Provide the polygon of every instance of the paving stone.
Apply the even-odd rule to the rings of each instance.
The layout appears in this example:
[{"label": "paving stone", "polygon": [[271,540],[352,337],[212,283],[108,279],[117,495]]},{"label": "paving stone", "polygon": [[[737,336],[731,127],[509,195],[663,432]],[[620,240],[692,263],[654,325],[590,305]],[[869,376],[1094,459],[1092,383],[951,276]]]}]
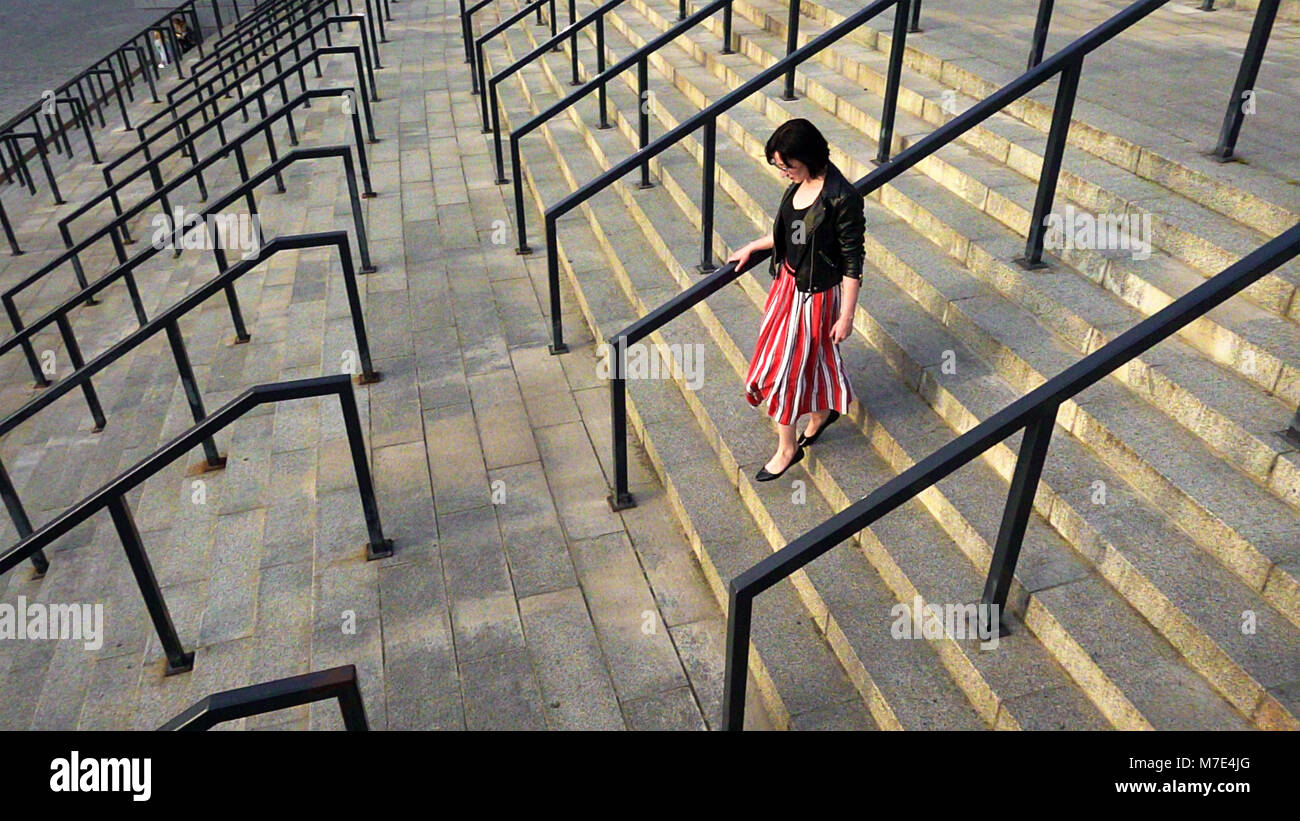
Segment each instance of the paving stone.
[{"label": "paving stone", "polygon": [[552,729],[616,730],[624,728],[618,700],[610,680],[599,641],[588,614],[582,591],[574,587],[521,599],[519,603],[522,622],[541,690],[547,724]]}]

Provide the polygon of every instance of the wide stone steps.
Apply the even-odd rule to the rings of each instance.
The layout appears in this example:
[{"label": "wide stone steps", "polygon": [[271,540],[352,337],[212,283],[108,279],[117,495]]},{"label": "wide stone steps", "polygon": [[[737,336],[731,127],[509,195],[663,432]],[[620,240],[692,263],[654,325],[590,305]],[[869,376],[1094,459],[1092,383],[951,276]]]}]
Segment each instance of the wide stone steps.
[{"label": "wide stone steps", "polygon": [[[1220,164],[1207,157],[1166,152],[1162,133],[1153,124],[1120,113],[1117,108],[1097,104],[1085,96],[1076,100],[1070,135],[1070,145],[1272,237],[1292,226],[1300,217],[1287,182],[1268,169],[1257,169],[1248,163]],[[922,36],[908,35],[904,61],[908,70],[968,98],[982,99],[1024,71],[1019,54],[1013,67],[987,59],[970,60],[972,48],[954,47],[950,41]],[[1045,135],[1049,127],[1056,90],[1050,83],[1007,108],[1011,115]],[[836,24],[859,7],[842,0],[811,0],[801,4],[801,33]],[[857,31],[848,38],[880,54],[888,54],[892,15],[887,11],[874,26]],[[1178,16],[1169,16],[1180,10],[1172,3],[1139,23],[1136,30],[1163,31],[1166,37],[1187,33]],[[987,42],[988,21],[952,20],[959,11],[936,7],[922,17],[946,18],[940,26],[960,25],[972,32],[971,43]],[[767,0],[757,0],[764,16],[753,15],[747,3],[736,7],[739,13],[757,20],[771,19],[770,25],[784,34],[785,9]],[[1210,18],[1244,42],[1250,19]],[[1033,24],[1033,7],[1021,7],[1017,29],[1026,39]],[[1077,31],[1085,30],[1121,8],[1111,3]],[[1217,129],[1221,110],[1211,105],[1205,128]],[[1122,72],[1121,83],[1141,81],[1138,76]],[[1054,18],[1070,13],[1069,8],[1056,8]],[[1202,133],[1198,142],[1209,141],[1213,135]],[[1255,134],[1254,139],[1268,140],[1268,134]],[[1226,87],[1213,93],[1226,95]],[[1097,56],[1107,55],[1105,45]]]},{"label": "wide stone steps", "polygon": [[[932,653],[920,643],[895,642],[853,620],[840,625],[835,616],[860,611],[888,613],[893,599],[869,570],[848,571],[843,562],[864,564],[860,554],[838,551],[808,569],[820,582],[815,590],[805,581],[798,591],[842,661],[850,658],[850,674],[879,724],[888,727],[978,727],[981,723],[950,681],[945,679]],[[700,513],[681,512],[688,530],[701,515],[714,523],[728,523],[728,538],[716,541],[700,537],[701,548],[717,558],[700,557],[703,566],[726,570],[714,583],[725,605],[725,580],[785,542],[797,530],[830,513],[816,494],[810,504],[792,506],[802,521],[779,527],[773,522],[759,531],[766,539],[739,523],[750,520],[737,495],[734,465],[722,471],[708,444],[719,443],[717,430],[700,431],[681,394],[659,379],[630,382],[633,423],[643,434],[653,461],[686,504],[699,504]],[[615,222],[603,218],[586,230],[598,229],[604,242],[587,244],[585,230],[570,228],[563,219],[566,246],[585,249],[610,248],[609,235],[620,238],[620,256],[603,259],[588,272],[564,253],[565,269],[585,282],[579,297],[584,312],[606,338],[644,311],[643,298],[663,298],[675,292],[675,283],[654,265],[655,254],[636,233],[638,228],[615,209],[601,209],[601,213],[613,215]],[[561,165],[570,181],[566,184],[548,186],[534,175],[551,173],[552,163],[529,163],[528,172],[534,191],[542,191],[541,203],[571,189],[571,174],[596,171],[591,158],[569,153]],[[790,642],[779,633],[789,627],[767,615],[755,617],[764,641]],[[856,656],[867,645],[871,658],[890,672],[890,677],[873,681]],[[785,686],[802,693],[810,682],[797,680],[808,672],[787,669]],[[833,727],[854,726],[857,708],[840,707]],[[755,552],[739,553],[732,545],[739,538],[763,545]],[[712,346],[705,371],[727,366]],[[622,294],[607,275],[612,264],[621,270]],[[658,409],[666,388],[671,394],[673,413]],[[827,576],[840,581],[823,600]],[[756,504],[748,481],[743,494],[746,504]],[[632,254],[624,254],[624,239],[636,243]],[[682,338],[698,340],[708,332],[700,331]],[[650,286],[643,280],[657,276],[662,284]],[[799,624],[807,624],[810,614],[804,611]],[[544,105],[548,98],[538,96],[532,102]],[[752,430],[745,437],[760,446]],[[813,725],[795,718],[795,727]],[[641,280],[633,290],[628,277]],[[622,260],[637,260],[624,270]],[[629,299],[634,299],[638,311],[630,310]]]},{"label": "wide stone steps", "polygon": [[[110,521],[92,520],[50,551],[51,570],[40,582],[19,568],[3,579],[6,595],[46,601],[103,601],[107,641],[87,665],[87,652],[68,643],[25,642],[0,660],[6,691],[17,696],[4,727],[154,727],[203,694],[302,671],[332,660],[360,664],[373,724],[385,724],[382,653],[376,640],[362,656],[339,645],[334,618],[352,591],[373,585],[377,570],[359,556],[365,530],[337,405],[313,400],[259,408],[216,437],[219,450],[231,457],[225,470],[198,475],[187,471],[200,452],[170,466],[129,497],[182,641],[199,652],[194,673],[165,680],[139,668],[140,658],[157,665],[162,657]],[[255,383],[340,372],[345,352],[355,350],[339,264],[328,251],[282,253],[243,277],[236,286],[252,339],[235,346],[225,299],[216,296],[180,322],[205,406],[211,411]],[[109,423],[102,433],[93,433],[80,391],[66,396],[5,438],[2,456],[37,527],[193,423],[168,346],[159,335],[94,380]],[[267,238],[273,235],[351,227],[346,185],[315,161],[287,171],[287,194],[258,197]],[[411,378],[380,323],[366,311],[373,356],[392,381],[356,391],[365,435],[385,435],[411,397],[399,387]],[[153,316],[217,273],[210,251],[187,250],[177,259],[165,251],[140,270],[145,309]],[[101,304],[81,307],[71,317],[87,359],[136,328],[124,287],[106,290]],[[326,104],[297,120],[304,144],[347,144]],[[71,271],[61,271],[20,305],[27,318],[71,294]],[[6,362],[5,412],[34,395],[20,355]],[[376,469],[380,509],[390,517],[403,509],[400,482]],[[225,191],[239,179],[231,162],[207,178],[211,195]],[[111,268],[111,251],[87,255],[87,275]],[[5,269],[15,279],[38,259],[31,253]],[[196,190],[179,192],[173,203],[200,210]],[[370,390],[382,393],[386,413],[370,417]],[[375,261],[386,269],[403,262],[388,247]],[[319,554],[318,575],[300,574],[302,560]],[[254,170],[266,161],[264,143],[247,152]],[[37,345],[63,353],[56,336],[42,334]],[[312,712],[312,724],[331,725],[333,717]],[[84,188],[102,191],[96,168]],[[395,110],[377,130],[392,132]],[[17,538],[6,520],[3,537],[10,544]],[[150,234],[136,227],[137,250]],[[363,305],[368,304],[365,278],[359,280]]]},{"label": "wide stone steps", "polygon": [[[1214,211],[1193,199],[1092,155],[1071,151],[1061,174],[1057,214],[1070,202],[1090,212],[1116,214],[1140,211],[1152,213],[1151,238],[1155,245],[1206,276],[1216,273],[1282,230],[1253,229]],[[889,55],[851,37],[819,55],[820,66],[810,70],[804,79],[808,92],[839,107],[842,113],[878,129],[875,117],[880,107],[859,103],[861,88],[872,91],[871,104],[884,93]],[[908,114],[906,127],[896,131],[904,147],[980,100],[908,66],[901,77],[899,108]],[[1037,182],[1046,137],[1044,132],[1003,112],[971,130],[959,141]],[[757,32],[744,25],[736,28],[742,53],[767,66],[783,55],[786,33],[785,10],[765,1],[739,3],[735,12],[769,34]],[[1291,261],[1244,292],[1271,313],[1300,319],[1300,306],[1293,298],[1300,271],[1300,261]],[[1016,221],[1028,219],[1030,202],[1011,202],[992,212]],[[800,43],[809,42],[826,29],[817,20],[803,20],[800,27]],[[709,20],[708,27],[720,36],[720,22]],[[887,33],[889,20],[883,18],[874,25]],[[889,34],[881,33],[881,48],[889,42]]]},{"label": "wide stone steps", "polygon": [[[975,323],[952,308],[942,306],[938,308],[929,307],[934,316],[953,326],[953,330],[961,333],[966,330],[965,338],[970,339],[969,345],[990,361],[995,362],[1003,377],[1018,389],[1009,393],[1002,400],[984,401],[984,413],[974,415],[959,403],[954,403],[952,396],[943,396],[931,402],[949,415],[949,421],[963,431],[977,419],[996,411],[1021,392],[1037,385],[1041,380],[1041,375],[1036,373],[1023,359],[1017,359],[1015,353],[996,341],[1000,335],[1006,339],[1017,339],[1024,335],[1022,327],[1036,327],[1027,316],[1014,316],[1001,321],[1001,330],[995,324],[992,331],[981,329]],[[1130,482],[1138,483],[1139,487],[1153,488],[1152,475],[1157,478],[1156,490],[1160,492],[1161,503],[1167,505],[1179,503],[1181,508],[1174,508],[1179,516],[1187,517],[1187,494],[1178,491],[1176,485],[1172,493],[1164,474],[1155,472],[1149,465],[1161,465],[1161,470],[1168,470],[1166,464],[1177,466],[1181,461],[1186,466],[1187,452],[1195,453],[1197,448],[1196,443],[1191,443],[1185,451],[1179,451],[1160,453],[1145,466],[1142,473],[1130,468],[1134,461],[1130,452],[1122,452],[1116,460],[1114,456],[1114,445],[1112,436],[1097,436],[1095,430],[1089,435],[1087,423],[1071,422],[1078,435],[1091,446],[1099,448],[1103,455],[1108,456],[1118,470],[1131,477]],[[1257,566],[1264,569],[1265,575],[1253,574],[1241,564],[1238,556],[1223,551],[1227,556],[1225,564],[1242,570],[1243,578],[1257,590],[1262,586],[1265,591],[1265,598],[1282,609],[1283,614],[1295,621],[1294,594],[1294,562],[1286,554],[1270,569],[1267,561],[1255,555],[1252,560],[1258,562]],[[1296,541],[1285,535],[1287,527],[1291,527],[1295,516],[1283,508],[1281,516],[1270,517],[1265,516],[1258,520],[1237,511],[1231,500],[1225,500],[1221,507],[1235,513],[1235,521],[1242,522],[1248,533],[1263,534],[1256,541],[1281,546],[1284,551]],[[1211,458],[1202,461],[1199,470],[1213,470],[1214,477],[1221,477],[1226,474],[1230,482],[1235,478],[1239,485],[1234,488],[1239,491],[1243,488],[1248,499],[1252,499],[1251,493],[1256,487],[1240,482],[1240,478]],[[974,308],[979,308],[979,313],[975,315],[976,320],[984,321],[986,326],[989,322],[979,314],[988,314],[990,310],[1001,310],[1000,300],[995,299],[971,300],[966,306],[967,312],[974,313]],[[1203,516],[1199,522],[1187,528],[1194,534],[1201,535],[1201,530],[1208,529],[1214,533],[1222,534],[1222,524],[1215,517],[1208,520]],[[1194,488],[1198,488],[1202,495],[1205,491],[1200,488],[1213,487],[1213,482],[1205,481],[1203,475],[1196,473],[1196,469],[1184,469],[1182,475]],[[939,259],[919,266],[919,270],[924,270],[924,277],[935,277],[934,270],[952,266]],[[928,244],[913,238],[910,242],[893,243],[896,248],[922,249]],[[946,347],[933,347],[925,352],[931,359],[922,356],[921,362],[935,362]],[[1068,356],[1061,356],[1060,345],[1054,352],[1062,360],[1057,362],[1057,368],[1047,372],[1052,374],[1074,361]],[[749,170],[748,173],[737,175],[737,179],[746,179],[746,183],[751,188],[760,183],[750,183],[756,178],[761,178],[761,174]],[[1184,628],[1180,625],[1166,630],[1166,637],[1183,640]],[[753,216],[754,223],[761,230],[770,223],[762,211],[758,209],[757,216]],[[1203,538],[1203,544],[1213,552],[1221,551],[1218,540]],[[957,287],[958,297],[978,296],[978,291],[969,291],[969,282],[965,287]],[[1004,473],[1010,473],[1010,451],[1004,451],[1001,463],[1005,468]],[[924,304],[931,304],[933,299],[927,299],[926,294],[918,294],[913,287],[913,295]],[[742,135],[748,145],[753,144],[757,133],[752,132]],[[900,365],[900,373],[910,374],[916,366],[911,365]],[[668,126],[675,125],[679,118],[664,117],[664,125]],[[1270,504],[1279,507],[1272,499],[1263,498],[1264,510],[1268,511]],[[879,252],[888,255],[888,250],[879,243],[872,242],[872,246],[879,248]],[[1128,440],[1146,443],[1147,439],[1136,438],[1135,434],[1128,434]],[[779,189],[767,195],[769,201],[777,201]],[[1111,401],[1126,401],[1125,396],[1119,396],[1118,400],[1113,399],[1115,395],[1113,389],[1108,395]],[[1091,417],[1087,408],[1078,414],[1080,420]],[[1052,353],[1051,339],[1046,339],[1045,351]],[[917,281],[923,279],[922,274],[914,272],[910,275]],[[1122,531],[1114,534],[1114,539],[1123,542],[1123,535]],[[1265,676],[1265,681],[1277,681],[1272,674]],[[692,190],[694,184],[689,182],[685,184],[685,190]],[[1281,530],[1281,536],[1276,529],[1273,534],[1268,533],[1271,526]],[[686,109],[698,104],[693,99],[691,103],[685,105]],[[953,230],[948,232],[956,238],[962,235]],[[742,113],[735,121],[744,121],[746,114]],[[1115,530],[1115,525],[1109,522],[1106,530]],[[1096,392],[1107,390],[1100,386],[1092,389]],[[936,203],[944,203],[940,196],[935,196]],[[1155,422],[1154,429],[1161,429],[1161,422]],[[665,96],[659,96],[659,104],[668,98]],[[1242,644],[1240,637],[1236,637],[1234,644]],[[973,339],[970,330],[973,326],[976,332]],[[1091,544],[1095,538],[1089,537],[1085,542]],[[1048,501],[1042,499],[1044,512]],[[727,177],[724,162],[723,178]],[[1127,424],[1129,418],[1125,417],[1121,420]],[[1060,447],[1060,442],[1056,442],[1053,447]],[[1253,687],[1257,696],[1259,687]],[[682,70],[675,76],[680,79]],[[770,106],[773,102],[768,98],[767,102]],[[954,414],[954,408],[962,408]],[[1170,496],[1174,499],[1174,503],[1169,502]],[[1234,640],[1231,633],[1228,640]],[[734,114],[741,109],[733,109]],[[892,347],[894,343],[884,343]],[[1102,409],[1106,405],[1096,405]],[[1239,544],[1241,539],[1233,539]],[[923,335],[921,339],[929,339]],[[1110,447],[1110,453],[1106,452]]]},{"label": "wide stone steps", "polygon": [[[661,217],[664,212],[664,208],[650,208],[651,212],[655,213],[656,220]],[[749,325],[753,325],[757,328],[757,317],[749,317],[748,319]],[[720,156],[727,156],[727,149],[726,149],[720,145]],[[649,195],[654,193],[652,192],[642,192],[636,196],[644,196]],[[732,436],[741,436],[745,434],[740,431],[735,431]],[[1183,669],[1184,678],[1196,678],[1194,677],[1188,676],[1187,670]],[[725,440],[725,442],[731,442],[732,438],[728,438],[728,436],[722,436],[722,440]],[[1165,650],[1166,656],[1173,656],[1173,652],[1172,654],[1166,646]],[[685,229],[680,226],[676,229],[682,231],[682,233],[686,233]],[[1197,682],[1197,686],[1200,686],[1203,691],[1205,690],[1204,685],[1201,685],[1201,683]],[[715,300],[722,299],[722,295],[713,297]],[[571,157],[573,152],[569,152],[564,154]],[[1210,694],[1210,700],[1215,701],[1214,696]],[[724,208],[720,214],[721,218],[723,213],[727,213]],[[1130,620],[1134,620],[1134,615],[1133,617],[1130,611]],[[745,365],[740,365],[741,373]],[[750,340],[746,340],[746,344],[751,344]],[[853,464],[858,464],[859,460],[855,460]],[[753,335],[753,330],[750,330],[749,333]],[[664,100],[660,97],[660,104]],[[870,490],[870,487],[866,487],[865,490]],[[1140,626],[1140,620],[1135,620],[1139,624]],[[560,74],[563,74],[563,70],[560,70]],[[667,231],[663,235],[668,235]],[[620,232],[619,236],[624,236]],[[752,306],[749,310],[753,310]],[[816,464],[815,460],[812,464]],[[746,233],[750,233],[747,230]],[[1145,627],[1143,624],[1143,630]],[[1149,629],[1147,629],[1147,630],[1149,634]],[[602,214],[604,213],[602,209]],[[763,454],[766,456],[766,453]]]},{"label": "wide stone steps", "polygon": [[[708,444],[697,432],[690,436],[692,421],[674,386],[665,381],[648,380],[636,383],[630,398],[634,425],[670,431],[646,448],[652,461],[662,472],[666,465],[690,464],[690,470],[682,474],[662,474],[674,509],[716,597],[725,608],[727,580],[764,556],[770,549],[762,535],[747,527],[743,504],[719,464],[709,458]],[[848,727],[865,730],[876,726],[808,614],[801,606],[793,586],[787,582],[772,589],[770,600],[758,603],[751,669],[758,683],[764,702],[779,727],[791,728]],[[602,287],[585,290],[578,301],[584,313],[592,317],[593,332],[602,338],[631,322],[637,315],[612,280],[605,276]],[[577,219],[561,220],[568,238],[562,260],[566,273],[577,270],[599,280],[612,263],[600,253],[601,243]],[[556,192],[569,190],[558,165],[529,163],[529,173],[536,190]],[[527,150],[536,155],[540,146],[530,146]]]},{"label": "wide stone steps", "polygon": [[[1013,300],[1038,315],[1084,354],[1142,318],[1142,313],[1091,286],[1090,279],[1105,280],[1114,274],[1095,260],[1078,262],[1085,281],[1028,273],[1008,261],[1017,253],[1014,237],[987,225],[977,211],[997,217],[1015,200],[1033,200],[1030,181],[956,146],[939,152],[945,167],[930,173],[942,186],[927,185],[912,175],[885,189],[884,202]],[[1265,375],[1257,363],[1271,357],[1265,350],[1241,355],[1244,367],[1256,375],[1256,388],[1222,368],[1209,368],[1189,349],[1173,339],[1160,350],[1178,359],[1155,373],[1141,359],[1134,365],[1152,377],[1128,381],[1154,405],[1195,433],[1257,481],[1269,487],[1291,505],[1300,505],[1300,456],[1275,433],[1292,411],[1288,403],[1258,392],[1275,384],[1279,371],[1270,365]],[[851,89],[839,89],[844,96],[830,98],[829,106],[851,128],[837,128],[846,147],[857,143],[863,127],[854,113]],[[717,75],[727,77],[729,89],[751,74],[737,73],[716,53],[720,40],[690,45],[694,59],[707,61]],[[692,84],[698,75],[658,60],[660,69],[673,74],[678,86],[700,104],[706,99],[699,86],[709,87],[708,75]],[[769,97],[765,109],[774,125],[798,110]],[[840,162],[863,174],[871,169],[853,156],[841,155]],[[974,162],[983,169],[981,180],[956,170]],[[1201,348],[1218,349],[1221,341],[1212,333],[1201,340]],[[1020,232],[1027,223],[1028,212],[1019,219],[1000,219]],[[1176,382],[1165,376],[1177,369],[1189,377]],[[956,193],[973,209],[954,202],[945,192]],[[1162,382],[1157,390],[1147,386],[1150,378]],[[733,111],[732,119],[743,120],[748,113]],[[876,134],[874,120],[865,133]],[[1009,200],[1006,191],[1020,192]],[[658,33],[645,28],[642,35]],[[633,35],[638,44],[645,36]]]},{"label": "wide stone steps", "polygon": [[[1104,434],[1080,424],[1076,434],[1106,457],[1111,465],[1160,498],[1170,497],[1183,511],[1181,517],[1194,516],[1189,530],[1255,589],[1265,591],[1265,596],[1293,621],[1300,620],[1293,569],[1295,548],[1300,542],[1293,534],[1300,522],[1272,496],[1225,465],[1191,436],[1184,436],[1185,442],[1160,450],[1168,422],[1121,396],[1124,409],[1122,424],[1131,425],[1133,418],[1148,419],[1148,431],[1161,431],[1162,436],[1138,433],[1118,434],[1098,424]],[[928,181],[908,178],[897,183],[896,188],[934,211],[965,208]],[[1001,362],[1005,374],[1022,393],[1074,361],[1057,346],[1057,367],[1037,372],[1023,361]],[[966,214],[948,218],[938,236],[932,237],[946,244],[967,243],[969,235],[981,236],[977,215]],[[844,133],[836,122],[827,129],[834,146],[837,134],[843,134],[840,144],[861,139],[859,135]],[[667,127],[675,124],[701,102],[693,97],[677,117],[662,117]],[[763,132],[752,129],[739,133],[748,145],[761,144]],[[753,119],[753,113],[732,109],[732,125]],[[671,70],[679,86],[691,71],[676,64]],[[895,207],[895,211],[923,227],[926,221],[917,218],[915,212]],[[1021,337],[1022,316],[1002,325]],[[1187,419],[1201,403],[1184,403],[1186,407],[1175,418]],[[1268,470],[1258,468],[1259,482],[1277,483]],[[1004,344],[988,354],[995,361],[1006,359]],[[984,332],[985,342],[979,346],[988,350],[987,339],[998,340],[997,330]],[[1296,496],[1288,486],[1279,493],[1285,500]],[[1242,496],[1254,506],[1243,512],[1240,508]],[[854,160],[840,152],[836,158],[851,165]],[[754,218],[759,226],[766,220],[760,209]],[[785,115],[772,116],[770,128],[784,119]],[[1147,387],[1145,395],[1159,395],[1159,390]],[[1255,450],[1255,462],[1268,461]],[[1214,430],[1214,425],[1197,425],[1197,429]],[[1117,449],[1115,440],[1123,436],[1124,445]],[[1275,472],[1279,478],[1288,474],[1286,468]],[[1219,434],[1218,442],[1236,440]],[[967,252],[954,254],[960,259],[969,257]],[[776,103],[768,97],[769,112]],[[1141,385],[1148,380],[1130,378]]]}]

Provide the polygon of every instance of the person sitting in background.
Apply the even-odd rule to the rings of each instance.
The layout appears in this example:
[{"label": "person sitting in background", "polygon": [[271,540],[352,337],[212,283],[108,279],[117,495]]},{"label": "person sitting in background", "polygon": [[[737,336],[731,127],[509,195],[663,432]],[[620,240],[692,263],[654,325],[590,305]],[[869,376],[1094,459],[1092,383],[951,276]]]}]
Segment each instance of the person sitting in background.
[{"label": "person sitting in background", "polygon": [[179,16],[174,16],[171,20],[179,49],[182,55],[192,49],[196,44],[194,40],[193,34],[183,18]]}]

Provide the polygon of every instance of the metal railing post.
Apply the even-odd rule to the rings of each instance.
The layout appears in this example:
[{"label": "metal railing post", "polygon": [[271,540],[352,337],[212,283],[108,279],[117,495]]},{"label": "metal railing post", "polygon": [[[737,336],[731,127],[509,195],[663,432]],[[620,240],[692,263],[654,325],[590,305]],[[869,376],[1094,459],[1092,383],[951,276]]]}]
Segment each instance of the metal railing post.
[{"label": "metal railing post", "polygon": [[[649,109],[650,105],[650,93],[648,87],[648,57],[642,54],[637,62],[638,102],[638,135],[639,139],[638,148],[644,150],[649,143],[650,119]],[[641,179],[636,188],[647,189],[653,187],[650,178],[650,161],[648,157],[641,165]]]},{"label": "metal railing post", "polygon": [[461,23],[462,35],[465,53],[465,63],[473,65],[472,50],[472,27],[468,18],[467,13],[465,0],[459,0],[459,8]]},{"label": "metal railing post", "polygon": [[[557,35],[557,24],[556,5],[555,0],[550,0],[549,5],[549,16],[550,34],[553,39]],[[562,51],[562,43],[556,42],[554,46],[554,51],[558,52]]]},{"label": "metal railing post", "polygon": [[[177,321],[173,320],[165,323],[165,330],[187,401],[195,423],[201,422],[207,417],[202,398],[184,343]],[[206,463],[205,470],[215,470],[225,466],[227,458],[219,453],[213,438],[209,436],[203,439],[202,444]]]},{"label": "metal railing post", "polygon": [[11,250],[11,254],[15,257],[24,253],[21,249],[18,243],[6,211],[1,201],[0,203],[0,228],[2,228]]},{"label": "metal railing post", "polygon": [[1035,25],[1026,71],[1033,69],[1042,61],[1049,29],[1051,16],[1053,11],[1054,0],[1040,0]]},{"label": "metal railing post", "polygon": [[1246,102],[1249,95],[1253,104],[1254,88],[1281,0],[1260,0],[1246,47],[1222,125],[1217,145],[1211,156],[1222,163],[1232,160],[1246,112]]},{"label": "metal railing post", "polygon": [[1026,244],[1025,256],[1018,261],[1024,268],[1033,269],[1046,267],[1042,260],[1047,218],[1051,212],[1071,120],[1072,112],[1084,59],[1080,56],[1067,62],[1061,71],[1055,104]]},{"label": "metal railing post", "polygon": [[717,118],[709,118],[704,127],[702,169],[702,189],[700,210],[701,214],[702,240],[700,263],[696,270],[703,274],[711,273],[717,268],[713,260],[713,238],[716,159],[716,140]]},{"label": "metal railing post", "polygon": [[678,11],[679,15],[677,19],[680,21],[686,18],[687,14],[686,5],[686,0],[678,0]]},{"label": "metal railing post", "polygon": [[[787,19],[786,57],[790,56],[797,49],[798,31],[798,26],[800,14],[800,0],[789,0],[788,14]],[[785,76],[784,88],[781,99],[787,101],[792,101],[797,99],[794,89],[796,68],[792,63]]]},{"label": "metal railing post", "polygon": [[186,653],[178,636],[144,547],[136,524],[123,496],[117,495],[107,505],[125,551],[131,568],[167,659],[164,674],[168,676],[193,669],[194,653]]},{"label": "metal railing post", "polygon": [[[606,57],[605,40],[604,15],[595,18],[595,30],[597,57],[597,75],[603,74],[606,68]],[[608,130],[614,126],[608,121],[607,104],[607,82],[602,82],[598,88],[599,121],[597,128],[601,130]]]},{"label": "metal railing post", "polygon": [[908,33],[920,33],[924,31],[920,26],[921,4],[922,0],[914,0],[911,9],[910,19],[908,29]]},{"label": "metal railing post", "polygon": [[1283,433],[1282,436],[1295,445],[1300,446],[1300,408],[1296,413],[1292,419],[1288,427]]},{"label": "metal railing post", "polygon": [[[570,39],[571,86],[577,86],[581,84],[579,78],[578,39],[577,29],[573,29]],[[569,18],[569,25],[571,29],[576,21],[576,0],[569,0],[568,4]]]},{"label": "metal railing post", "polygon": [[[28,362],[34,381],[33,387],[38,388],[48,387],[51,383],[42,368],[29,338],[23,338],[20,342],[20,346]],[[24,327],[15,303],[11,294],[6,291],[0,298],[15,333],[21,332]],[[4,214],[0,209],[0,215]]]},{"label": "metal railing post", "polygon": [[723,44],[720,53],[725,54],[731,54],[735,52],[732,46],[732,22],[733,14],[732,3],[728,2],[724,8],[723,12],[722,29],[722,38]]},{"label": "metal railing post", "polygon": [[883,101],[876,162],[882,164],[888,161],[891,154],[894,128],[906,40],[909,0],[899,0],[894,10],[894,22],[889,57],[889,63],[885,93]]},{"label": "metal railing post", "polygon": [[626,368],[628,340],[624,335],[615,339],[613,348],[607,345],[607,354],[615,358],[611,370],[610,390],[611,408],[611,438],[614,466],[614,489],[607,497],[607,503],[614,512],[634,507],[635,503],[628,487],[626,391]]},{"label": "metal railing post", "polygon": [[[24,539],[33,533],[33,529],[29,518],[20,500],[4,465],[0,462],[0,495],[20,540]],[[49,563],[43,551],[37,550],[30,559],[37,577],[43,576],[48,571]]]},{"label": "metal railing post", "polygon": [[[547,254],[547,263],[550,319],[552,327],[552,341],[549,346],[549,352],[553,355],[565,353],[569,350],[563,339],[560,291],[558,254],[555,249],[557,248],[557,216],[548,213],[545,218],[546,246],[551,252]],[[517,183],[516,191],[523,187]]]},{"label": "metal railing post", "polygon": [[1199,8],[1203,11],[1214,11],[1214,0],[1204,0]]},{"label": "metal railing post", "polygon": [[[56,324],[68,353],[74,372],[79,371],[85,364],[73,330],[66,314],[60,314],[56,320]],[[102,408],[91,380],[87,378],[82,385],[82,390],[94,424],[94,431],[99,432],[107,425]]]},{"label": "metal railing post", "polygon": [[339,391],[341,413],[352,459],[367,529],[368,542],[366,546],[367,561],[393,556],[393,542],[383,536],[379,510],[369,467],[355,396],[351,389]]},{"label": "metal railing post", "polygon": [[733,579],[730,584],[725,659],[722,730],[735,732],[743,730],[744,722],[749,651],[752,621],[752,596],[738,589],[737,580]]},{"label": "metal railing post", "polygon": [[524,208],[523,178],[522,174],[519,135],[513,131],[510,138],[514,196],[517,237],[516,255],[528,255],[532,253],[531,248],[527,245],[526,220]]},{"label": "metal railing post", "polygon": [[[1003,614],[1012,581],[1047,454],[1059,405],[1051,404],[1043,409],[1042,414],[1024,429],[1003,515],[984,588],[979,609],[981,635],[991,636],[994,626],[988,622],[990,608],[995,607],[998,614]],[[997,626],[1004,636],[1005,627]]]}]

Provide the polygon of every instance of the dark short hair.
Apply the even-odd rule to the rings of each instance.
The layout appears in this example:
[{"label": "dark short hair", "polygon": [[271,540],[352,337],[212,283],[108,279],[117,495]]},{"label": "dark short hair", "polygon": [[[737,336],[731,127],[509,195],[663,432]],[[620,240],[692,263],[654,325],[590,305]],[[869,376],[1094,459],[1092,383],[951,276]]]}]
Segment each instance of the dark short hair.
[{"label": "dark short hair", "polygon": [[786,162],[792,159],[798,161],[807,167],[811,176],[818,177],[824,173],[829,163],[829,146],[824,136],[808,119],[796,118],[787,121],[778,127],[767,140],[765,148],[766,158],[769,163],[773,162],[774,154],[779,153]]}]

